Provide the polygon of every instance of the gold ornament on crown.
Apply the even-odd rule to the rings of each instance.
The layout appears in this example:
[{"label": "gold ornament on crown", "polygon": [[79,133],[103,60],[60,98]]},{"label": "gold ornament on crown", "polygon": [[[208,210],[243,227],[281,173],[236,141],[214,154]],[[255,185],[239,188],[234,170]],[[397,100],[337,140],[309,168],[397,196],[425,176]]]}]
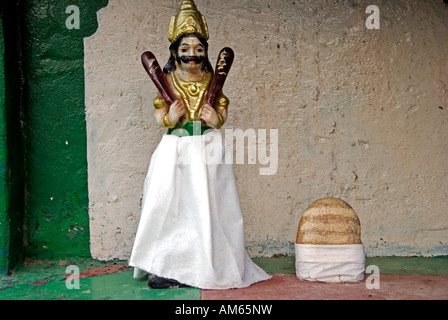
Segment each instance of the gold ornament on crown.
[{"label": "gold ornament on crown", "polygon": [[193,0],[182,0],[178,13],[176,15],[171,17],[169,29],[168,38],[171,43],[175,42],[181,35],[194,33],[199,35],[208,41],[209,36],[207,24],[204,16],[198,11],[196,6]]}]

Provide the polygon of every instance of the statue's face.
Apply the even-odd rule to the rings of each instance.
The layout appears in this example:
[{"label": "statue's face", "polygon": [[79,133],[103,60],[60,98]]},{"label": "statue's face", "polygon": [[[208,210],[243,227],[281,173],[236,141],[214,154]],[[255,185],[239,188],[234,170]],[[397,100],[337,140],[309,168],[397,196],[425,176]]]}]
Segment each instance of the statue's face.
[{"label": "statue's face", "polygon": [[199,39],[195,36],[188,36],[183,38],[179,46],[177,54],[180,64],[181,69],[189,72],[193,72],[201,70],[203,66],[206,55],[205,49]]}]

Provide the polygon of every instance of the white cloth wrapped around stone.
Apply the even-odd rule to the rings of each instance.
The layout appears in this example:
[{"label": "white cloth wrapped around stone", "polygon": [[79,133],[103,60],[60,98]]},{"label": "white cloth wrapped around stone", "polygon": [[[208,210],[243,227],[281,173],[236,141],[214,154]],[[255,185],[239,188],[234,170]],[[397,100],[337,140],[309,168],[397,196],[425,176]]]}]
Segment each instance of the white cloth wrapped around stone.
[{"label": "white cloth wrapped around stone", "polygon": [[328,282],[355,282],[363,280],[365,269],[365,252],[362,244],[330,245],[296,244],[295,245],[295,258],[296,276],[302,280]]},{"label": "white cloth wrapped around stone", "polygon": [[165,134],[152,156],[144,187],[141,216],[129,265],[134,267],[134,277],[138,277],[142,271],[166,278],[173,279],[190,286],[205,289],[225,289],[246,287],[256,282],[269,279],[269,275],[254,263],[249,257],[245,247],[242,213],[232,163],[225,164],[225,150],[220,131],[214,130],[204,135],[181,137]]}]

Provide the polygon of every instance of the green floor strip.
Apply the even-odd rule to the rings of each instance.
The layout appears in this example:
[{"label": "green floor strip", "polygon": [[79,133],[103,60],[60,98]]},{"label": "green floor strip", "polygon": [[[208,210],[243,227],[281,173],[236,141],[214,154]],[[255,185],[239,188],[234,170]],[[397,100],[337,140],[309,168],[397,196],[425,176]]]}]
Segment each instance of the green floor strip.
[{"label": "green floor strip", "polygon": [[[9,276],[0,277],[0,300],[196,300],[200,299],[201,290],[194,288],[186,288],[159,290],[149,289],[146,280],[139,280],[133,279],[132,269],[125,269],[108,274],[92,275],[79,279],[79,289],[67,287],[67,283],[74,283],[66,279],[66,268],[70,265],[76,265],[81,273],[87,270],[108,268],[119,267],[127,263],[123,261],[105,262],[86,259],[73,261],[37,261],[26,265]],[[365,266],[376,265],[381,273],[429,275],[448,275],[448,256],[430,258],[414,257],[367,257]],[[276,273],[291,274],[295,273],[295,257],[263,258],[253,258],[254,262],[270,274]]]},{"label": "green floor strip", "polygon": [[366,266],[370,265],[374,265],[378,266],[380,273],[398,274],[435,275],[448,275],[448,256],[442,256],[438,257],[368,257],[366,260]]},{"label": "green floor strip", "polygon": [[[200,290],[195,288],[187,288],[159,290],[150,289],[147,285],[146,280],[139,280],[133,279],[133,271],[130,269],[113,273],[88,277],[79,279],[79,289],[70,287],[74,282],[66,279],[64,275],[69,264],[65,262],[62,267],[59,262],[49,262],[41,264],[34,264],[20,269],[12,275],[0,278],[0,300],[200,300]],[[106,267],[112,264],[103,262],[83,260],[69,263],[78,266],[81,273],[88,269]],[[67,281],[69,285],[67,288]]]},{"label": "green floor strip", "polygon": [[[425,274],[448,275],[448,256],[442,256],[438,257],[366,257],[366,267],[370,265],[376,265],[379,269],[380,273],[403,274]],[[253,258],[253,261],[267,272],[270,273],[295,273],[295,256],[288,256],[290,257],[268,258]]]}]

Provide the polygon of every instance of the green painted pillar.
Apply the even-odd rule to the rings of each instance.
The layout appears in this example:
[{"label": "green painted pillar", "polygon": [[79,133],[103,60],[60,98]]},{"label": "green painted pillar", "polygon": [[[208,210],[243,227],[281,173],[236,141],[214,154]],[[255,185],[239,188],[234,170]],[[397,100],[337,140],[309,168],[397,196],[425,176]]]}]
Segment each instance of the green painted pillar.
[{"label": "green painted pillar", "polygon": [[84,57],[83,38],[93,34],[97,28],[97,11],[107,5],[107,0],[13,0],[0,3],[0,30],[0,275],[6,274],[8,270],[20,264],[25,255],[31,258],[73,258],[90,256],[88,202],[85,107],[84,98]]},{"label": "green painted pillar", "polygon": [[25,141],[26,181],[25,222],[27,233],[26,255],[33,258],[48,259],[90,257],[87,169],[87,140],[85,116],[84,73],[84,57],[83,38],[92,35],[97,29],[97,11],[107,5],[107,0],[21,0],[21,27],[23,66],[25,83],[24,90],[25,101],[23,114]]},{"label": "green painted pillar", "polygon": [[18,8],[15,1],[7,1],[0,5],[2,14],[1,18],[0,35],[1,39],[0,52],[0,103],[1,107],[0,122],[0,222],[0,274],[6,274],[9,269],[13,269],[23,261],[23,230],[24,203],[24,168],[22,135],[20,119],[21,105],[21,91],[22,75],[20,65],[20,43],[18,19]]},{"label": "green painted pillar", "polygon": [[0,276],[4,275],[8,272],[9,236],[10,236],[9,231],[8,212],[9,198],[7,184],[7,156],[6,133],[6,117],[5,78],[5,50],[3,26],[3,6],[0,6],[0,16],[1,20],[0,29]]}]

